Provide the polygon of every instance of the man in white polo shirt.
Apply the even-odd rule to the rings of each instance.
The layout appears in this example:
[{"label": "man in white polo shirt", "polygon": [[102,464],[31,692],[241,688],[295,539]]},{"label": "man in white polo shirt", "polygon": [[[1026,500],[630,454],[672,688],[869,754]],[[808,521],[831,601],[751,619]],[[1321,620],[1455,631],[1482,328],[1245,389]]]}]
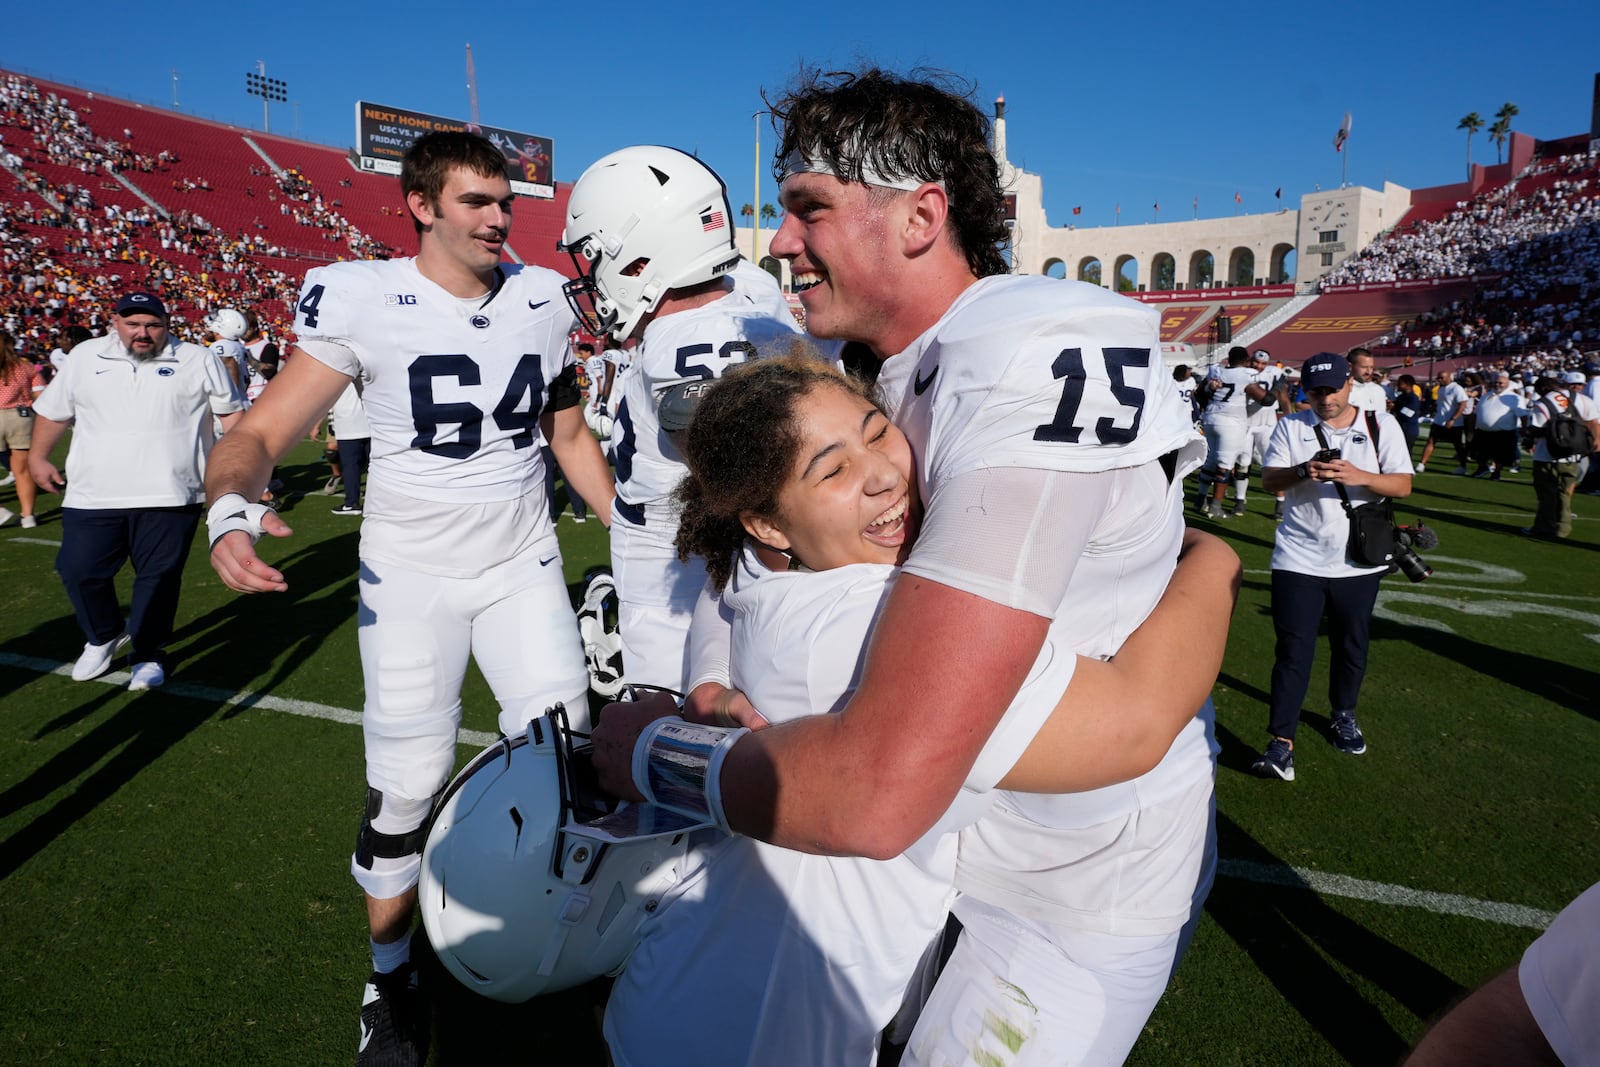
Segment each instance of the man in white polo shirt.
[{"label": "man in white polo shirt", "polygon": [[[205,463],[213,442],[213,415],[229,428],[245,405],[243,393],[208,349],[171,337],[161,299],[145,291],[123,295],[114,308],[111,333],[79,344],[52,384],[38,397],[30,471],[42,490],[64,492],[62,542],[56,564],[87,642],[71,673],[76,681],[103,674],[117,653],[131,643],[134,666],[129,689],[150,689],[165,682],[164,647],[172,632],[183,568],[200,518]],[[112,580],[130,559],[135,572],[130,611],[124,621]],[[69,486],[49,455],[69,424],[75,428],[67,462],[74,478]]]}]

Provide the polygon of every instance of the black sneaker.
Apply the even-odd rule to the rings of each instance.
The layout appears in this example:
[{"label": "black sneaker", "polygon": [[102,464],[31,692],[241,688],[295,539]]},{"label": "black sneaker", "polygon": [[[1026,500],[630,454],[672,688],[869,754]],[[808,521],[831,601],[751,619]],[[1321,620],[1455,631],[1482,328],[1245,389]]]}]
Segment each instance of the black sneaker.
[{"label": "black sneaker", "polygon": [[1337,711],[1332,714],[1331,726],[1333,743],[1338,750],[1347,754],[1363,754],[1366,750],[1365,741],[1353,711]]},{"label": "black sneaker", "polygon": [[1274,738],[1251,766],[1252,772],[1263,777],[1276,777],[1286,781],[1293,781],[1295,777],[1293,754],[1290,743],[1280,738]]},{"label": "black sneaker", "polygon": [[418,989],[415,967],[409,963],[390,973],[373,972],[366,984],[360,1016],[360,1040],[357,1053],[357,1067],[421,1067],[426,1058],[429,1033],[427,1010]]},{"label": "black sneaker", "polygon": [[1284,502],[1278,499],[1275,503],[1273,517],[1276,522],[1281,522],[1284,518]]}]

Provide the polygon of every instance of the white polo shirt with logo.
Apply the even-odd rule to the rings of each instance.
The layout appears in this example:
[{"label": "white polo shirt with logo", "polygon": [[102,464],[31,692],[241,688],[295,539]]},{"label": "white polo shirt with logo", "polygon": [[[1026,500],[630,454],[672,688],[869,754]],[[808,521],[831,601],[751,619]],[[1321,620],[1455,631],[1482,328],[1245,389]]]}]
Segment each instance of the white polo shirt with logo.
[{"label": "white polo shirt with logo", "polygon": [[211,416],[238,413],[245,405],[244,396],[209,349],[169,337],[167,345],[148,360],[131,356],[114,333],[82,342],[33,406],[39,415],[74,427],[66,464],[68,481],[63,507],[93,509],[174,507],[198,503],[204,499],[203,482],[206,460],[215,439]]}]

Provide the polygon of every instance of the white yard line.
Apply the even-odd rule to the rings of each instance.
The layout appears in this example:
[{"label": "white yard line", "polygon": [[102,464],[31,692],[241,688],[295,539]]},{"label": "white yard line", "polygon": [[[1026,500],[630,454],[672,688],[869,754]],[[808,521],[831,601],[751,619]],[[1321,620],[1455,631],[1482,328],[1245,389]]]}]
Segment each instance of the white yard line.
[{"label": "white yard line", "polygon": [[[360,712],[302,700],[278,697],[246,691],[236,691],[178,681],[166,684],[160,689],[163,693],[222,705],[255,708],[355,725],[361,722]],[[0,666],[7,666],[70,678],[71,665],[61,662],[0,652]],[[462,729],[458,735],[458,743],[481,749],[497,740],[498,734]],[[115,671],[100,676],[92,681],[124,687],[131,677],[127,671]]]},{"label": "white yard line", "polygon": [[[1223,858],[1219,860],[1218,873],[1223,877],[1276,886],[1310,890],[1323,895],[1350,898],[1534,929],[1545,929],[1556,913],[1527,907],[1399,886],[1309,869]],[[239,706],[323,719],[352,725],[361,723],[360,712],[312,702],[174,681],[161,688],[164,694],[205,701],[225,706]],[[70,665],[61,662],[0,652],[0,665],[70,678]],[[481,749],[496,740],[496,735],[477,731],[461,730],[458,741]],[[121,671],[104,674],[93,681],[120,686],[126,685],[130,675]]]}]

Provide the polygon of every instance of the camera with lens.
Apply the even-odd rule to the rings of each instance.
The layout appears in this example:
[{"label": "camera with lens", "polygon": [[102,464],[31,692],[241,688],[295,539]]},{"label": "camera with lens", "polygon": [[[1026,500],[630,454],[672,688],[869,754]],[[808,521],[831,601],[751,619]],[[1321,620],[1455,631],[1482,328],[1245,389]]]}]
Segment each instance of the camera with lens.
[{"label": "camera with lens", "polygon": [[1341,449],[1337,448],[1326,448],[1318,451],[1312,458],[1311,462],[1320,463],[1328,463],[1340,459],[1342,454]]},{"label": "camera with lens", "polygon": [[1437,533],[1419,519],[1414,526],[1395,525],[1396,546],[1392,562],[1413,584],[1423,581],[1433,574],[1433,570],[1417,552],[1417,548],[1425,551],[1437,548],[1440,542]]}]

